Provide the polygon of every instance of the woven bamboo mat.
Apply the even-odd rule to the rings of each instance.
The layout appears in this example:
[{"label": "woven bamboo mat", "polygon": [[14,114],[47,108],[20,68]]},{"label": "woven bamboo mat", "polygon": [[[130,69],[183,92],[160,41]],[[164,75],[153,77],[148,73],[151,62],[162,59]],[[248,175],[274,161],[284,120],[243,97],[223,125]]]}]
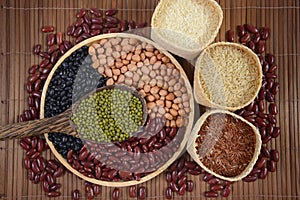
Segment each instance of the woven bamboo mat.
[{"label": "woven bamboo mat", "polygon": [[[260,180],[253,183],[247,183],[239,182],[234,184],[229,199],[300,199],[300,146],[300,103],[299,99],[300,91],[300,13],[300,0],[218,0],[224,12],[224,20],[216,41],[224,41],[226,29],[234,29],[238,25],[245,23],[251,23],[257,26],[267,26],[271,28],[271,37],[267,46],[267,51],[275,54],[277,63],[279,67],[278,76],[280,84],[280,91],[279,96],[276,100],[279,106],[278,120],[282,133],[280,137],[272,141],[269,147],[278,149],[280,153],[280,159],[275,173],[269,174],[265,180]],[[118,17],[122,19],[132,19],[139,22],[146,21],[150,23],[151,16],[158,0],[81,0],[0,0],[0,17],[1,22],[0,39],[0,125],[16,122],[18,116],[26,107],[26,98],[25,85],[28,68],[33,64],[39,62],[37,56],[33,56],[31,52],[33,44],[45,43],[45,35],[40,32],[40,26],[51,24],[59,31],[66,31],[66,27],[75,21],[75,12],[81,8],[119,8]],[[35,185],[27,179],[26,171],[22,167],[22,158],[24,154],[17,141],[0,142],[0,199],[47,199],[40,184]],[[161,175],[143,184],[147,189],[147,199],[164,199],[167,185],[163,173]],[[71,191],[77,188],[84,194],[84,182],[68,172],[64,177],[57,180],[63,185],[61,190],[62,196],[58,199],[71,199]],[[201,180],[201,176],[189,176],[189,179],[193,180],[195,184],[194,192],[181,196],[175,195],[175,199],[204,199],[203,192],[209,187]],[[101,195],[96,199],[110,199],[113,188],[102,187]],[[121,188],[121,199],[128,199],[128,189]],[[192,78],[193,71],[189,68],[186,73]],[[48,152],[47,158],[54,157]]]}]

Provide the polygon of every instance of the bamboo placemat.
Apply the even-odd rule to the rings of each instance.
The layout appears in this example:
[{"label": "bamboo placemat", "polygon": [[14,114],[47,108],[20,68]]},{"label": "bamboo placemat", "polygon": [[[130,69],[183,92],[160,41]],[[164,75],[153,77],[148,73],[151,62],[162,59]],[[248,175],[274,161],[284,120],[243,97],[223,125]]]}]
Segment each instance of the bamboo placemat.
[{"label": "bamboo placemat", "polygon": [[[300,146],[300,103],[299,99],[300,91],[300,32],[300,0],[217,0],[224,12],[224,20],[216,41],[224,41],[226,29],[235,29],[238,24],[250,23],[259,26],[267,26],[271,28],[271,37],[267,44],[267,51],[275,54],[277,63],[279,67],[278,74],[280,85],[280,93],[276,100],[279,106],[279,114],[277,119],[281,128],[281,133],[280,137],[272,141],[269,147],[278,149],[280,153],[280,160],[277,166],[277,171],[268,175],[267,179],[249,183],[238,182],[234,184],[229,199],[300,199]],[[65,32],[68,25],[74,22],[77,9],[95,7],[104,9],[109,8],[119,8],[118,17],[122,19],[131,19],[141,22],[146,21],[150,24],[151,15],[158,0],[87,0],[83,1],[77,0],[69,0],[65,1],[57,0],[0,0],[0,18],[1,22],[0,37],[0,125],[17,122],[17,117],[26,107],[27,95],[25,91],[25,84],[27,77],[27,71],[32,64],[39,62],[38,58],[31,53],[33,44],[45,43],[45,35],[40,32],[40,26],[45,25],[54,25],[56,30]],[[22,158],[24,154],[17,141],[0,142],[0,199],[48,199],[42,189],[40,184],[35,185],[27,179],[26,171],[22,166]],[[166,184],[164,173],[143,184],[147,189],[147,199],[164,199]],[[84,182],[68,172],[64,177],[57,180],[63,185],[61,190],[62,196],[58,199],[71,199],[71,191],[77,188],[84,194]],[[209,187],[201,180],[201,176],[188,176],[195,184],[194,192],[181,196],[175,195],[175,199],[204,199],[203,192]],[[102,187],[102,193],[95,199],[110,199],[113,188]],[[121,188],[121,199],[128,199],[128,188]],[[187,73],[191,80],[193,70],[186,66]],[[54,157],[48,152],[47,158]]]}]

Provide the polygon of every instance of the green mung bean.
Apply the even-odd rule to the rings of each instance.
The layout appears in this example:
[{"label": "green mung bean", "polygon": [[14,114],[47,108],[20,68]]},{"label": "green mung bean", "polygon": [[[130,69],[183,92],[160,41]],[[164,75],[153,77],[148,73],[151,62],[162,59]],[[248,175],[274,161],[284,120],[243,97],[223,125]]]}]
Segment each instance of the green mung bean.
[{"label": "green mung bean", "polygon": [[104,89],[103,91],[94,93],[81,101],[71,119],[77,127],[77,131],[81,137],[99,142],[119,141],[123,141],[129,138],[131,134],[137,131],[143,120],[143,105],[139,98],[133,95],[129,91],[113,88],[115,89]]}]

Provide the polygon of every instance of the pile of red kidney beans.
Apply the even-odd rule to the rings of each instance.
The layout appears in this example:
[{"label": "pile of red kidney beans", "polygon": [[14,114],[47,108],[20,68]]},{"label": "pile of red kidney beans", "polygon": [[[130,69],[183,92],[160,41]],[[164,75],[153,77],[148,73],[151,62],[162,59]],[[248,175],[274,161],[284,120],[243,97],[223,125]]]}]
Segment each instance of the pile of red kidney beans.
[{"label": "pile of red kidney beans", "polygon": [[[255,52],[259,57],[263,71],[263,83],[258,96],[249,106],[235,112],[247,120],[255,125],[259,129],[263,143],[259,158],[252,172],[242,180],[245,182],[252,182],[258,179],[266,179],[268,172],[276,172],[276,163],[279,159],[279,154],[277,149],[268,149],[267,144],[280,135],[280,128],[276,126],[277,120],[278,108],[275,101],[279,88],[279,84],[276,80],[277,65],[275,63],[274,55],[265,52],[266,48],[266,42],[270,34],[270,28],[264,27],[259,29],[250,24],[237,26],[237,33],[238,37],[235,37],[234,29],[227,32],[227,42],[238,42],[247,46]],[[136,23],[132,21],[121,20],[116,17],[118,11],[114,9],[107,10],[103,13],[97,9],[81,9],[76,15],[76,21],[67,28],[67,34],[71,41],[67,40],[64,33],[56,31],[53,26],[44,26],[40,30],[47,35],[47,42],[46,46],[39,44],[33,46],[33,53],[41,57],[42,61],[38,64],[32,65],[29,70],[28,82],[26,84],[26,89],[29,95],[27,100],[29,108],[22,113],[19,117],[19,121],[27,121],[39,118],[40,102],[43,86],[51,70],[60,57],[70,49],[73,45],[93,36],[106,33],[110,33],[121,32],[137,28],[145,27],[146,23]],[[47,151],[49,147],[43,137],[34,137],[21,138],[20,145],[26,152],[23,164],[28,173],[28,178],[35,184],[40,183],[47,196],[54,197],[61,195],[59,191],[61,186],[57,178],[63,176],[67,170],[61,163],[54,159],[48,160],[43,156],[43,152]],[[193,192],[194,188],[194,183],[187,178],[190,176],[199,176],[203,181],[209,185],[209,190],[204,193],[204,197],[228,197],[231,191],[232,182],[224,181],[206,172],[193,161],[190,161],[188,154],[184,154],[171,165],[164,173],[168,186],[165,190],[165,195],[167,199],[172,199],[176,193],[178,195],[183,195],[187,192]],[[71,194],[74,200],[84,196],[91,200],[101,193],[101,186],[85,182],[85,191],[73,190]],[[147,189],[143,186],[133,186],[128,187],[129,197],[136,197],[139,199],[145,199],[147,194]],[[112,199],[119,199],[120,191],[118,188],[114,188],[112,194]],[[69,155],[70,160],[73,155]]]}]

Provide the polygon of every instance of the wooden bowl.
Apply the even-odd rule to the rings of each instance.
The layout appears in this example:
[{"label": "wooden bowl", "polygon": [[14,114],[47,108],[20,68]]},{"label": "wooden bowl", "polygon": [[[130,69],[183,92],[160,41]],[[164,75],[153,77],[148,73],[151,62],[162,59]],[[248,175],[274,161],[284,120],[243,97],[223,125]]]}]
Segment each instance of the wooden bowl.
[{"label": "wooden bowl", "polygon": [[138,40],[153,45],[157,49],[159,49],[162,53],[166,55],[179,71],[185,83],[186,89],[187,87],[187,92],[191,97],[189,100],[191,111],[188,117],[188,125],[187,123],[185,134],[182,140],[178,149],[168,161],[162,166],[155,171],[143,177],[138,181],[134,180],[126,181],[115,182],[109,181],[104,181],[92,178],[87,177],[82,174],[73,168],[57,151],[52,143],[48,138],[48,134],[45,135],[46,140],[51,150],[54,154],[57,159],[69,170],[77,176],[89,182],[100,185],[107,186],[116,187],[129,186],[139,184],[149,180],[153,178],[158,175],[169,167],[178,157],[186,148],[186,144],[190,135],[193,123],[194,117],[194,104],[192,88],[184,71],[180,65],[177,61],[172,55],[162,48],[159,45],[148,39],[143,37],[131,34],[119,33],[113,33],[109,34],[105,34],[93,37],[86,40],[76,45],[63,55],[58,61],[53,68],[48,77],[46,81],[43,89],[41,101],[40,118],[44,118],[44,109],[47,90],[51,80],[55,72],[65,59],[70,56],[73,52],[82,47],[91,45],[95,41],[97,41],[106,38],[120,37],[121,38],[133,38]]}]

